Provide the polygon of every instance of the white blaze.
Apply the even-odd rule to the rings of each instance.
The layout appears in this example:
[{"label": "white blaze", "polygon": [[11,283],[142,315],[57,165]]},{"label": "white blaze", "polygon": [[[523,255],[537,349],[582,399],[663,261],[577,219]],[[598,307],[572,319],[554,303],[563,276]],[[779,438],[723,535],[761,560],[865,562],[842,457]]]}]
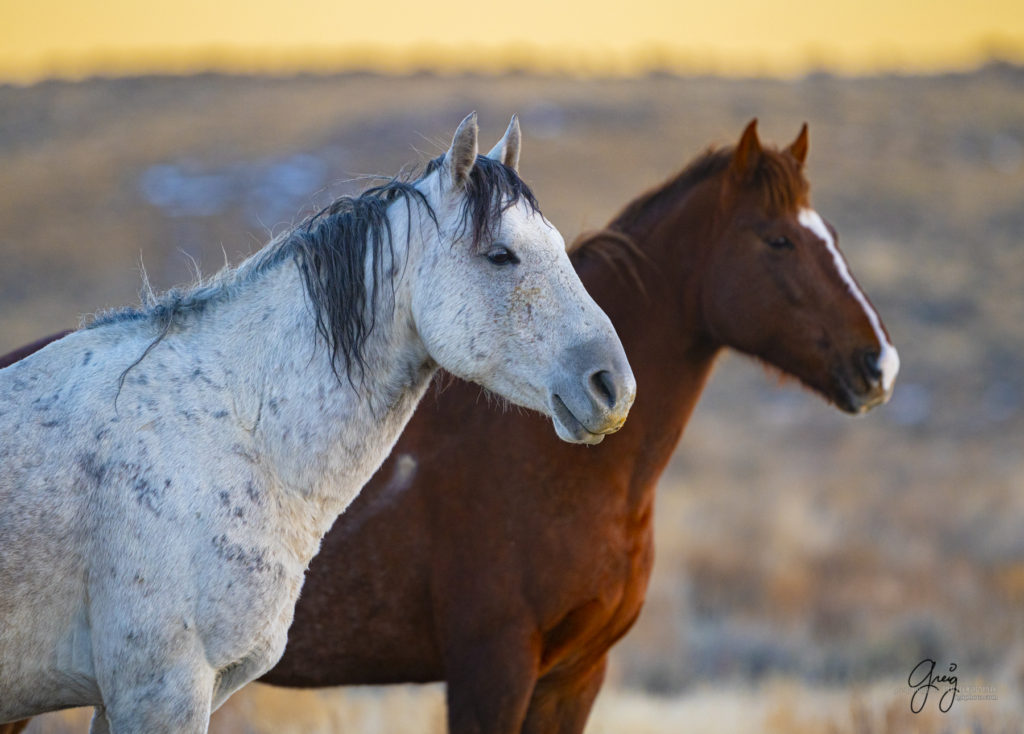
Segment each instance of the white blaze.
[{"label": "white blaze", "polygon": [[807,208],[801,210],[798,215],[799,222],[824,242],[834,261],[838,272],[852,294],[861,305],[875,332],[880,348],[878,363],[883,389],[888,393],[891,389],[898,372],[900,364],[898,353],[889,341],[881,325],[880,319],[854,280],[842,255],[839,251],[830,231],[820,216],[815,210]]}]

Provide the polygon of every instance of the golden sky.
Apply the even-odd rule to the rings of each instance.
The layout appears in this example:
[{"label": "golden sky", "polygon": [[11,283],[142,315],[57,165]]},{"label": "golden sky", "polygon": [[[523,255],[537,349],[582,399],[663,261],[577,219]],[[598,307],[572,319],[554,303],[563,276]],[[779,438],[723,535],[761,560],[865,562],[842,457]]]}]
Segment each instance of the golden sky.
[{"label": "golden sky", "polygon": [[1024,0],[676,0],[629,0],[478,2],[455,0],[0,0],[0,80],[29,81],[49,76],[77,77],[97,73],[184,72],[207,69],[265,71],[326,70],[358,66],[398,72],[418,68],[494,70],[509,67],[620,74],[655,68],[734,74],[794,75],[813,67],[846,73],[864,73],[882,70],[924,71],[969,68],[993,56],[1024,62]]}]

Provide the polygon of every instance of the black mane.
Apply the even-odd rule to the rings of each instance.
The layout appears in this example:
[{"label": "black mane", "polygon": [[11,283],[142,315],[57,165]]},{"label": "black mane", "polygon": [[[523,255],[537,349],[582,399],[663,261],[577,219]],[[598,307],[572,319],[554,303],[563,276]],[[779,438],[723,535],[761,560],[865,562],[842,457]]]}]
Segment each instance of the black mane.
[{"label": "black mane", "polygon": [[[470,232],[473,251],[478,251],[482,243],[493,239],[495,227],[505,212],[520,201],[524,201],[533,213],[540,213],[539,205],[532,191],[514,169],[486,156],[478,156],[465,187],[466,196],[462,206],[462,228],[458,236]],[[424,175],[428,175],[438,169],[444,161],[443,155],[430,161],[427,165]]]},{"label": "black mane", "polygon": [[[393,179],[382,185],[368,189],[358,196],[343,196],[312,216],[290,234],[282,248],[282,254],[290,255],[301,272],[306,292],[315,312],[316,328],[330,349],[332,369],[340,376],[339,359],[344,360],[344,370],[351,381],[354,365],[361,374],[365,368],[362,348],[376,324],[378,303],[382,285],[386,282],[393,288],[393,278],[386,272],[394,262],[393,234],[387,211],[391,204],[399,200],[404,201],[411,224],[413,204],[421,205],[436,226],[436,215],[423,193],[410,182]],[[367,282],[364,274],[368,256],[370,260],[371,282]]]},{"label": "black mane", "polygon": [[[438,218],[416,183],[440,168],[443,156],[428,162],[421,176],[395,177],[356,196],[342,196],[279,237],[243,265],[226,269],[207,281],[154,296],[145,282],[141,306],[110,311],[94,318],[87,328],[128,321],[149,321],[158,333],[137,361],[122,374],[121,380],[174,328],[182,327],[190,317],[197,317],[212,304],[229,299],[235,291],[287,260],[293,261],[300,270],[305,290],[316,315],[316,328],[330,350],[332,368],[340,379],[343,370],[350,381],[365,371],[364,346],[376,323],[381,294],[393,286],[393,278],[399,269],[394,261],[393,231],[386,212],[393,203],[405,202],[411,223],[414,206],[421,206],[436,226]],[[462,222],[457,238],[468,234],[474,252],[491,240],[504,212],[523,200],[533,213],[540,210],[534,194],[513,169],[484,156],[478,156],[465,187],[461,212]],[[367,261],[372,275],[369,283],[365,277]]]},{"label": "black mane", "polygon": [[[384,185],[367,190],[357,197],[341,197],[293,232],[290,245],[302,273],[308,294],[317,314],[317,329],[330,347],[332,367],[339,374],[339,361],[343,359],[347,375],[351,380],[353,365],[361,374],[364,369],[362,347],[375,325],[377,303],[370,303],[371,294],[379,294],[382,283],[394,284],[384,271],[393,263],[392,234],[386,212],[391,203],[403,199],[411,215],[412,203],[422,204],[436,225],[436,215],[414,183],[393,179]],[[520,201],[525,201],[533,212],[540,212],[533,193],[513,169],[485,156],[478,156],[465,187],[461,212],[462,224],[456,236],[469,234],[473,252],[491,240],[504,212]],[[427,163],[421,179],[438,170],[445,158],[441,156]],[[362,276],[367,256],[371,257],[373,278],[369,285]],[[386,246],[390,258],[380,257]]]}]

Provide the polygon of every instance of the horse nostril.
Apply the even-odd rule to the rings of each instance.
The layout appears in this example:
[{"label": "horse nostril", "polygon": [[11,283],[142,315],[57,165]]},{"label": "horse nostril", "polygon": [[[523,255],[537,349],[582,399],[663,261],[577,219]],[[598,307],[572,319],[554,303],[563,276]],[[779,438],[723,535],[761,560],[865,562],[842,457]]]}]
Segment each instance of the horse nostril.
[{"label": "horse nostril", "polygon": [[610,372],[606,370],[601,370],[592,374],[590,378],[590,384],[595,394],[610,408],[614,408],[617,402],[617,392],[615,383]]},{"label": "horse nostril", "polygon": [[861,368],[864,375],[870,383],[878,382],[882,376],[882,371],[879,363],[880,353],[874,349],[866,349],[861,354]]}]

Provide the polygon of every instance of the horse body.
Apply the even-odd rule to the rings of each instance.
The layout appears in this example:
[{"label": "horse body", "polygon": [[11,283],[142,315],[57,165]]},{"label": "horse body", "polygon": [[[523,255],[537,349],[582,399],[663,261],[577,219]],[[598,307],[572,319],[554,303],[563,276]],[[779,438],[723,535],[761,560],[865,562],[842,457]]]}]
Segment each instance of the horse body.
[{"label": "horse body", "polygon": [[[97,705],[93,731],[205,731],[210,713],[237,688],[268,669],[281,654],[306,566],[326,531],[391,449],[439,363],[522,404],[547,411],[564,439],[594,443],[620,426],[636,389],[613,328],[572,275],[560,237],[527,202],[514,197],[518,180],[506,165],[477,158],[475,119],[466,118],[446,156],[420,181],[364,203],[381,219],[368,235],[388,244],[363,257],[317,246],[315,220],[293,239],[269,246],[189,300],[158,303],[159,309],[112,314],[0,372],[0,508],[0,690],[0,722],[72,705]],[[366,281],[366,295],[347,311],[339,267]],[[515,267],[489,253],[495,247],[515,254]],[[348,370],[339,375],[335,358],[340,343]],[[552,349],[536,355],[538,340],[553,339]],[[516,150],[495,149],[508,162],[519,158]],[[519,140],[515,121],[503,141]],[[346,209],[336,226],[353,225]],[[322,326],[327,344],[313,337]]]},{"label": "horse body", "polygon": [[[97,701],[96,667],[117,669],[120,676],[143,678],[155,646],[169,657],[183,655],[182,667],[208,666],[215,673],[233,668],[262,673],[279,656],[304,569],[333,520],[386,455],[431,376],[423,347],[398,355],[365,394],[357,394],[332,374],[326,351],[309,339],[308,313],[295,268],[283,268],[267,274],[258,293],[246,294],[220,308],[233,333],[205,321],[165,337],[160,349],[129,372],[120,393],[110,376],[126,369],[149,344],[136,322],[113,323],[78,332],[13,366],[3,381],[5,464],[21,482],[0,482],[5,547],[0,570],[12,608],[4,617],[5,693],[0,718],[29,713],[18,707],[72,690],[78,697],[58,705],[84,705]],[[129,640],[146,654],[137,661],[113,644],[115,659],[93,662],[106,648],[94,636]],[[260,333],[233,312],[266,314],[261,329],[284,337],[266,341],[238,335]],[[374,412],[408,375],[415,375],[384,414]],[[60,610],[60,623],[50,620],[46,607]],[[56,467],[56,472],[33,473],[32,466]],[[125,609],[124,589],[132,589],[133,603]],[[214,707],[233,688],[214,693]],[[54,660],[37,654],[55,649]],[[63,543],[45,542],[56,534]],[[231,681],[221,676],[218,689]],[[75,488],[62,496],[59,487]]]},{"label": "horse body", "polygon": [[[451,734],[580,733],[602,683],[609,649],[630,629],[641,610],[653,562],[653,516],[656,482],[675,449],[721,348],[732,347],[777,364],[847,412],[859,412],[888,398],[898,362],[888,337],[854,281],[842,278],[825,241],[798,220],[809,207],[802,171],[806,132],[785,152],[762,150],[751,126],[737,147],[699,160],[678,177],[633,202],[605,230],[578,243],[572,258],[582,281],[616,326],[642,386],[627,425],[613,439],[578,456],[549,439],[535,415],[500,415],[480,409],[473,387],[458,383],[422,403],[386,463],[325,538],[321,552],[311,565],[284,656],[262,681],[300,687],[446,680]],[[731,298],[738,306],[729,318],[721,305]],[[461,461],[447,460],[462,448]]]}]

